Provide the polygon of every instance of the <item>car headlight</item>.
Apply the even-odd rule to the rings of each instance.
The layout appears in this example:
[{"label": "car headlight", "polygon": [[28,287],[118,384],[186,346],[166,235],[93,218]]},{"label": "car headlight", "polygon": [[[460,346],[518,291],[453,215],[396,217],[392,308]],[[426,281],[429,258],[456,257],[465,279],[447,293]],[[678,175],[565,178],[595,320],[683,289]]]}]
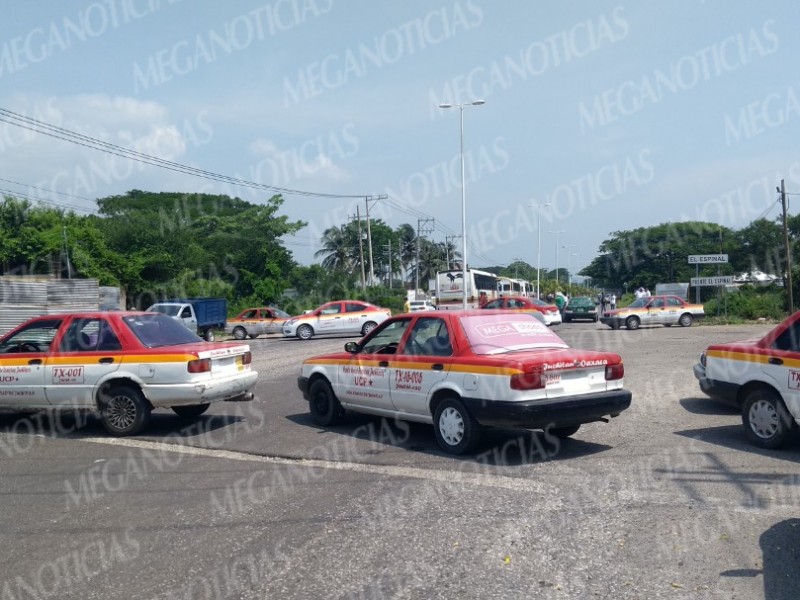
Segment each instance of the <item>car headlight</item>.
[{"label": "car headlight", "polygon": [[294,325],[296,323],[296,319],[291,319],[284,322],[284,326],[287,327]]}]

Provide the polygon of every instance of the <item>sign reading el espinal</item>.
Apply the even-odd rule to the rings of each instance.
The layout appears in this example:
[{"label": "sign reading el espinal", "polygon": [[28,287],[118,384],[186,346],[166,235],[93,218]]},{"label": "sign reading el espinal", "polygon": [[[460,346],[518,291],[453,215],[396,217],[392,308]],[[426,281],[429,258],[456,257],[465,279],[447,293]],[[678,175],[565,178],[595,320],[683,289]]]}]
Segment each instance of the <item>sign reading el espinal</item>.
[{"label": "sign reading el espinal", "polygon": [[688,255],[688,264],[723,264],[728,263],[728,254],[717,254],[713,255]]}]

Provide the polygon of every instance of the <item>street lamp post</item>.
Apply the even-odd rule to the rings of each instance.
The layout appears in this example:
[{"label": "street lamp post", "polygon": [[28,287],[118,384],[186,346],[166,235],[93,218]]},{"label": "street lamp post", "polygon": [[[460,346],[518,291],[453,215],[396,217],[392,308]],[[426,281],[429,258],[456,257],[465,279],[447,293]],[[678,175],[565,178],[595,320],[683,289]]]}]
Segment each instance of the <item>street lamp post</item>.
[{"label": "street lamp post", "polygon": [[466,207],[465,184],[464,143],[464,120],[463,115],[464,107],[472,105],[477,106],[485,104],[484,100],[476,100],[472,102],[455,104],[443,103],[438,106],[444,109],[458,107],[460,112],[460,144],[461,166],[462,213],[462,277],[463,299],[463,309],[467,309],[467,246],[466,223]]},{"label": "street lamp post", "polygon": [[568,293],[571,297],[571,282],[572,278],[571,265],[571,256],[578,254],[570,253],[570,249],[576,248],[576,245],[572,245],[564,245],[563,248],[567,250],[568,258]]},{"label": "street lamp post", "polygon": [[536,295],[537,299],[540,299],[540,271],[541,267],[540,263],[541,253],[541,214],[539,210],[541,206],[551,206],[551,203],[531,203],[529,207],[536,207],[537,213],[537,278]]},{"label": "street lamp post", "polygon": [[559,247],[558,242],[558,238],[559,234],[564,233],[566,230],[558,230],[554,231],[549,229],[549,233],[555,234],[555,253],[556,251],[555,258],[556,286],[556,291],[558,291],[559,278],[559,274],[558,272],[559,268],[558,263],[558,249]]}]

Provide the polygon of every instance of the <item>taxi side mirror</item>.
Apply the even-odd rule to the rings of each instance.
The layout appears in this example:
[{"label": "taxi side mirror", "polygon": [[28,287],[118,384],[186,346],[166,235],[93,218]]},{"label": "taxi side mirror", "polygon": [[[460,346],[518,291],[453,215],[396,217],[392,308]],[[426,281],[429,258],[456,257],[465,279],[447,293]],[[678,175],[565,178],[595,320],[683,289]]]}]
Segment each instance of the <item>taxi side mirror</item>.
[{"label": "taxi side mirror", "polygon": [[359,352],[360,348],[359,344],[356,342],[347,342],[344,347],[344,350],[349,353],[354,354],[358,352]]}]

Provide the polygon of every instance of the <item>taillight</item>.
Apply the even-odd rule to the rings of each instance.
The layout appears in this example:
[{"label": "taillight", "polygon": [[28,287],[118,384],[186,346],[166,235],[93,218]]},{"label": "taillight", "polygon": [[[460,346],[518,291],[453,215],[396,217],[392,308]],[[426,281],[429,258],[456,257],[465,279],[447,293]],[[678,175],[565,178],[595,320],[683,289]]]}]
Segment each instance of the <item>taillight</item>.
[{"label": "taillight", "polygon": [[605,380],[615,380],[622,379],[624,375],[624,369],[623,362],[615,365],[607,365],[605,371]]},{"label": "taillight", "polygon": [[196,373],[211,372],[211,361],[208,357],[203,359],[190,360],[187,364],[187,369],[189,373]]},{"label": "taillight", "polygon": [[510,379],[510,388],[516,390],[525,390],[540,389],[545,387],[545,379],[542,371],[539,367],[526,372],[512,375]]},{"label": "taillight", "polygon": [[248,351],[243,354],[242,359],[242,364],[247,365],[247,364],[251,364],[252,360],[252,356],[251,352]]}]

